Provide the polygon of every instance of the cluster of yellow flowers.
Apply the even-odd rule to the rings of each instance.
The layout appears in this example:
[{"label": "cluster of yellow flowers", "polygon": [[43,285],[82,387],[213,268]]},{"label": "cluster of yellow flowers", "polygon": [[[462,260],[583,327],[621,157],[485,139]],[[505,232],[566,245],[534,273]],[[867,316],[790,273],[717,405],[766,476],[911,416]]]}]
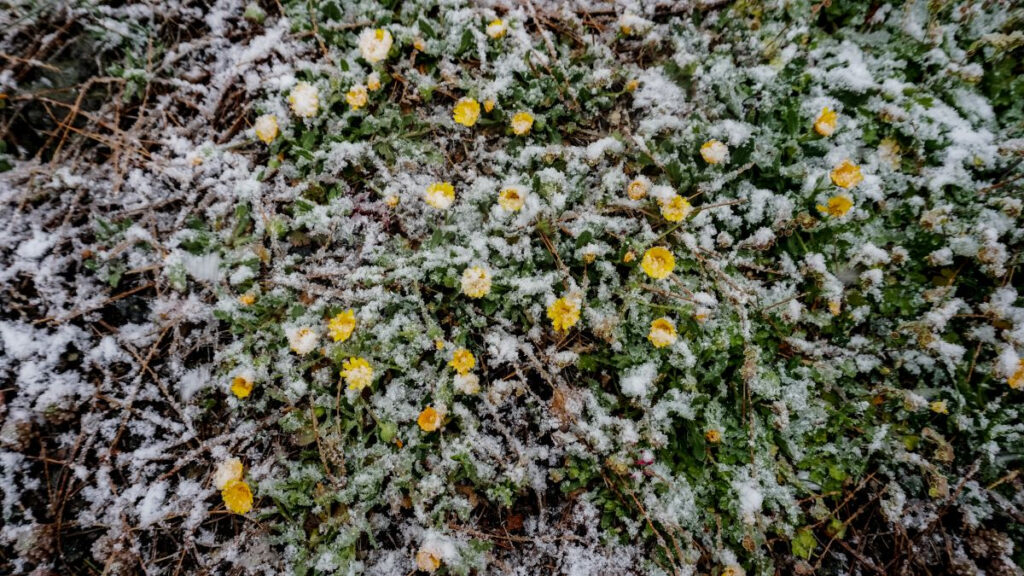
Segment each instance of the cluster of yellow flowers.
[{"label": "cluster of yellow flowers", "polygon": [[214,486],[220,491],[225,505],[230,512],[237,514],[245,514],[251,510],[253,505],[253,497],[250,487],[243,479],[243,464],[235,457],[221,462],[217,467],[214,473],[213,480]]},{"label": "cluster of yellow flowers", "polygon": [[[452,117],[455,122],[466,127],[473,127],[479,119],[481,112],[481,104],[474,98],[463,97],[458,100],[453,109]],[[527,135],[532,129],[535,118],[529,111],[519,111],[511,117],[510,126],[513,133],[520,136]],[[483,107],[485,112],[491,112],[495,105],[494,100],[486,100]]]},{"label": "cluster of yellow flowers", "polygon": [[475,357],[468,349],[460,348],[455,351],[449,364],[456,372],[454,379],[454,385],[457,390],[464,394],[476,394],[480,390],[479,379],[475,374],[471,372],[476,363]]},{"label": "cluster of yellow flowers", "polygon": [[[578,293],[574,293],[556,300],[547,308],[547,315],[556,331],[566,331],[576,325],[581,315],[582,298]],[[667,277],[673,272],[675,265],[674,255],[667,249],[659,246],[650,248],[645,252],[641,261],[641,268],[650,277],[654,279],[663,279]],[[649,339],[658,348],[670,345],[675,342],[677,335],[674,323],[669,318],[660,318],[652,323]],[[629,252],[623,258],[623,262],[631,262],[635,257],[634,252]]]},{"label": "cluster of yellow flowers", "polygon": [[[450,182],[434,182],[427,186],[423,195],[423,201],[436,210],[446,210],[451,207],[455,200],[455,188]],[[498,194],[498,204],[505,212],[515,212],[520,210],[525,206],[527,193],[520,185],[503,187]],[[398,196],[388,196],[387,203],[392,207],[398,204]]]},{"label": "cluster of yellow flowers", "polygon": [[[480,391],[479,378],[471,372],[476,365],[476,359],[472,352],[465,348],[459,348],[454,351],[448,364],[456,373],[454,380],[455,388],[465,394],[474,394]],[[444,411],[436,408],[432,405],[428,405],[420,413],[417,419],[417,423],[421,430],[428,433],[438,430],[444,422]],[[443,341],[438,341],[438,349],[442,349],[444,345]]]}]

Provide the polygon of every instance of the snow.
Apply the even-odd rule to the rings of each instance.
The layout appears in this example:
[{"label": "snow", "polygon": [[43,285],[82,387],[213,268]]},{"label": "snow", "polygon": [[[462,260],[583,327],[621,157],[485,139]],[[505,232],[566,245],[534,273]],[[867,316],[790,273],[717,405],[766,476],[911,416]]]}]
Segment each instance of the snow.
[{"label": "snow", "polygon": [[620,381],[620,386],[623,394],[630,397],[644,397],[648,395],[656,377],[658,372],[658,364],[651,362],[634,367],[625,372]]},{"label": "snow", "polygon": [[[407,5],[397,12],[373,3],[341,3],[312,19],[300,2],[258,24],[242,18],[245,2],[221,0],[203,8],[166,2],[158,16],[202,35],[165,46],[126,73],[152,82],[137,128],[91,121],[135,101],[90,102],[89,132],[146,142],[94,163],[92,152],[44,165],[19,148],[1,154],[0,195],[6,218],[0,229],[0,379],[7,383],[0,413],[0,482],[4,487],[0,539],[17,553],[53,522],[48,479],[67,478],[64,524],[82,531],[92,562],[169,574],[178,554],[166,542],[190,546],[184,570],[265,574],[314,569],[348,574],[408,573],[421,546],[437,552],[448,573],[658,574],[645,519],[622,494],[632,493],[658,527],[680,539],[679,574],[716,573],[740,563],[771,571],[763,552],[742,545],[809,525],[797,502],[816,489],[802,471],[791,485],[784,471],[799,462],[873,458],[885,518],[906,531],[929,523],[938,505],[955,507],[972,526],[999,526],[993,490],[964,482],[970,502],[929,499],[933,448],[908,450],[901,439],[927,427],[958,438],[957,459],[983,459],[998,478],[1023,431],[1008,380],[1024,355],[1024,310],[1014,275],[1021,251],[1020,200],[1005,182],[1023,145],[986,91],[1000,82],[987,71],[1006,17],[983,5],[932,15],[924,2],[878,8],[867,25],[825,33],[811,14],[762,15],[759,27],[736,32],[730,6],[704,1],[700,20],[656,4],[573,2]],[[155,9],[132,3],[74,12],[123,56],[146,54]],[[228,457],[244,462],[259,510],[243,520],[221,512],[214,468]],[[506,497],[524,521],[513,542],[481,552],[479,532]],[[376,380],[365,392],[344,389],[337,362],[357,354],[374,364]],[[637,264],[644,249],[669,245],[677,260],[672,277],[654,283]],[[563,334],[552,330],[546,306],[570,293],[582,302],[581,322]],[[494,271],[492,293],[479,301],[459,296],[459,276],[471,264]],[[450,103],[461,97],[497,101],[473,129],[453,126]],[[836,415],[835,395],[864,433],[811,442]],[[327,338],[325,318],[356,308],[360,326],[346,343]],[[374,73],[386,83],[358,113],[345,105],[343,94]],[[457,196],[443,213],[423,208],[424,187],[434,181],[452,181]],[[864,181],[842,192],[828,180],[829,169],[847,157],[862,168]],[[646,339],[651,321],[664,315],[680,329],[674,345],[656,349]],[[680,195],[699,209],[679,224],[663,221],[657,202]],[[270,145],[255,139],[250,123],[259,114],[275,114],[282,130]],[[837,193],[849,194],[856,207],[841,219],[822,215],[814,206]],[[457,376],[447,362],[451,349],[464,345],[479,359],[472,373]],[[538,119],[530,136],[512,137],[503,123],[520,108]],[[699,147],[713,137],[740,162],[706,165]],[[825,105],[839,114],[837,132],[819,139],[810,126]],[[427,404],[445,413],[444,429],[427,434],[416,421]],[[783,108],[795,111],[796,131],[751,119]],[[494,199],[508,185],[523,191],[523,209],[503,210]],[[338,511],[323,528],[332,538],[310,539],[302,521]],[[231,377],[245,374],[259,383],[247,399],[230,394]],[[905,42],[928,81],[917,81],[893,42]],[[625,189],[636,178],[651,184],[646,199],[629,200]],[[871,398],[893,399],[884,411],[899,427],[875,419]],[[22,107],[14,73],[4,71],[0,85]],[[369,46],[378,25],[393,33],[394,46]],[[629,511],[607,524],[604,505],[620,499]],[[235,235],[235,210],[250,208],[251,227]],[[982,404],[956,384],[968,367]],[[699,445],[710,428],[738,445]],[[56,569],[16,558],[16,574]],[[484,33],[494,17],[508,26],[502,39]],[[934,399],[948,401],[949,416],[927,410]],[[116,232],[97,231],[98,217],[117,225]],[[735,402],[741,389],[750,392],[753,408]],[[583,482],[564,499],[566,478]],[[718,456],[739,449],[743,465]]]}]

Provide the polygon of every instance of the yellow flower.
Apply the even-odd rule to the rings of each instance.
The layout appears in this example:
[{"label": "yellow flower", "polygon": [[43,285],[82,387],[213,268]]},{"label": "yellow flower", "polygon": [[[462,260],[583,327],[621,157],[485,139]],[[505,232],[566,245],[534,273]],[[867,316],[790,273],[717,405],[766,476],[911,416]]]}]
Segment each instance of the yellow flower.
[{"label": "yellow flower", "polygon": [[672,321],[666,317],[656,319],[652,322],[648,338],[653,345],[657,348],[662,348],[671,345],[676,341],[677,337],[676,327]]},{"label": "yellow flower", "polygon": [[436,182],[429,185],[426,189],[424,199],[431,207],[441,210],[445,210],[450,207],[454,200],[455,195],[453,185],[447,182]]},{"label": "yellow flower", "polygon": [[727,146],[718,140],[712,139],[703,144],[700,149],[700,154],[705,161],[710,164],[718,164],[727,160],[729,152]]},{"label": "yellow flower", "polygon": [[487,24],[486,31],[487,35],[493,39],[497,39],[503,37],[507,30],[504,22],[500,19],[496,19]]},{"label": "yellow flower", "polygon": [[385,200],[386,205],[393,208],[399,204],[399,197],[393,194],[386,197]]},{"label": "yellow flower", "polygon": [[464,270],[461,280],[461,288],[463,293],[471,298],[480,298],[487,295],[491,289],[491,276],[489,271],[485,268],[478,266],[474,266]]},{"label": "yellow flower", "polygon": [[254,387],[254,381],[252,373],[246,370],[239,373],[232,380],[231,391],[237,398],[242,399],[250,395]]},{"label": "yellow flower", "polygon": [[853,204],[852,199],[845,195],[838,195],[829,198],[826,205],[817,205],[817,210],[823,214],[838,218],[843,216],[849,211]]},{"label": "yellow flower", "polygon": [[470,395],[478,393],[480,389],[479,378],[474,374],[470,373],[468,374],[457,374],[454,378],[453,385],[455,389],[464,394]]},{"label": "yellow flower", "polygon": [[830,300],[828,303],[828,308],[830,312],[833,316],[838,316],[841,311],[841,302],[838,300]]},{"label": "yellow flower", "polygon": [[311,117],[317,114],[319,105],[319,101],[318,88],[307,82],[298,82],[291,91],[288,98],[292,110],[297,116],[306,118]]},{"label": "yellow flower", "polygon": [[834,132],[836,128],[837,114],[827,107],[824,107],[814,124],[814,129],[819,135],[827,137],[831,136]]},{"label": "yellow flower", "polygon": [[1024,359],[1020,359],[1017,370],[1008,378],[1008,384],[1011,389],[1018,390],[1024,388]]},{"label": "yellow flower", "polygon": [[489,113],[490,112],[494,109],[496,102],[492,99],[486,99],[483,104],[484,111]]},{"label": "yellow flower", "polygon": [[890,138],[885,138],[879,143],[878,150],[878,157],[880,162],[888,165],[894,170],[900,168],[901,158],[901,150],[898,142]]},{"label": "yellow flower", "polygon": [[414,49],[421,52],[425,51],[426,47],[424,39],[418,37],[414,40],[413,45]]},{"label": "yellow flower", "polygon": [[266,144],[270,144],[275,139],[278,134],[279,128],[276,116],[268,114],[257,117],[254,124],[254,129],[257,136],[260,140]]},{"label": "yellow flower", "polygon": [[663,279],[670,275],[674,269],[675,262],[673,254],[663,247],[654,247],[647,250],[644,255],[641,262],[641,267],[648,276],[655,279]]},{"label": "yellow flower", "polygon": [[240,295],[238,299],[241,304],[245,306],[249,306],[255,303],[256,299],[256,295],[249,293],[245,293],[247,294]]},{"label": "yellow flower", "polygon": [[456,104],[453,111],[453,117],[454,121],[468,127],[472,127],[478,120],[480,113],[480,105],[475,99],[469,98],[461,98]]},{"label": "yellow flower", "polygon": [[453,356],[449,364],[452,367],[460,374],[467,374],[475,365],[475,358],[471,352],[464,348],[460,348],[454,351]]},{"label": "yellow flower", "polygon": [[328,333],[335,342],[343,342],[350,338],[356,326],[356,321],[353,309],[339,313],[328,321]]},{"label": "yellow flower", "polygon": [[529,133],[532,127],[535,118],[529,112],[521,111],[514,115],[511,121],[511,125],[513,132],[517,135],[524,135]]},{"label": "yellow flower", "polygon": [[381,29],[368,29],[363,30],[359,37],[358,42],[362,57],[367,61],[371,63],[375,63],[386,59],[393,43],[393,37],[387,30]]},{"label": "yellow flower", "polygon": [[566,331],[577,323],[580,317],[580,303],[578,299],[572,298],[560,298],[548,307],[547,314],[555,330],[560,331]]},{"label": "yellow flower", "polygon": [[346,95],[346,100],[353,110],[357,110],[365,106],[368,102],[368,94],[366,86],[362,85],[356,85],[349,90]]},{"label": "yellow flower", "polygon": [[629,250],[624,256],[623,258],[623,262],[625,263],[629,263],[635,260],[636,254],[633,250]]},{"label": "yellow flower", "polygon": [[721,434],[719,430],[713,428],[709,428],[705,433],[705,438],[708,443],[715,444],[719,443],[721,440]]},{"label": "yellow flower", "polygon": [[229,511],[236,514],[245,514],[251,510],[253,505],[253,496],[249,486],[244,480],[231,480],[223,488],[221,493],[224,502]]},{"label": "yellow flower", "polygon": [[932,401],[929,405],[930,410],[936,413],[941,414],[948,414],[948,406],[946,400],[935,400],[937,401]]},{"label": "yellow flower", "polygon": [[625,86],[625,90],[628,92],[633,92],[637,89],[639,85],[639,80],[633,79],[628,82]]},{"label": "yellow flower", "polygon": [[671,222],[679,222],[686,218],[693,210],[692,206],[687,199],[675,193],[672,197],[661,202],[661,213],[665,219]]},{"label": "yellow flower", "polygon": [[445,344],[443,340],[441,339],[436,339],[435,342],[435,348],[440,351],[444,348]]},{"label": "yellow flower", "polygon": [[627,194],[630,199],[635,200],[641,200],[646,196],[650,188],[650,181],[644,177],[640,177],[630,182],[627,187]]},{"label": "yellow flower", "polygon": [[360,357],[352,357],[343,363],[343,369],[340,374],[347,384],[349,389],[354,390],[362,390],[371,384],[373,379],[373,369],[366,359]]},{"label": "yellow flower", "polygon": [[433,547],[424,545],[417,553],[415,559],[417,569],[423,571],[431,573],[435,572],[441,566],[441,559],[440,552]]},{"label": "yellow flower", "polygon": [[222,490],[232,481],[241,480],[243,473],[243,464],[238,458],[229,458],[219,463],[213,475],[213,484],[218,490]]},{"label": "yellow flower", "polygon": [[498,204],[506,211],[512,212],[520,210],[525,205],[525,195],[516,187],[509,187],[501,190],[499,193]]},{"label": "yellow flower", "polygon": [[319,336],[316,332],[307,327],[300,327],[286,329],[286,334],[288,338],[291,350],[298,354],[303,356],[309,353],[315,348],[318,342]]},{"label": "yellow flower", "polygon": [[381,88],[381,80],[379,74],[376,72],[372,72],[367,78],[367,83],[366,85],[368,90],[374,92]]},{"label": "yellow flower", "polygon": [[428,406],[422,411],[418,417],[417,422],[421,429],[426,432],[431,432],[437,430],[441,425],[443,420],[442,416],[437,410],[430,406]]},{"label": "yellow flower", "polygon": [[849,160],[845,160],[830,172],[831,181],[840,187],[848,189],[854,187],[863,180],[860,168]]}]

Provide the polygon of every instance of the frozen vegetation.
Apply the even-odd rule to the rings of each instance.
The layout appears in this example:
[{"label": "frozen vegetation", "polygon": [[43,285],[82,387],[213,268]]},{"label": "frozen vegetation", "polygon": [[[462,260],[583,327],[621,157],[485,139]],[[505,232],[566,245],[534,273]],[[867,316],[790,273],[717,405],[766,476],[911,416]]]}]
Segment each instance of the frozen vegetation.
[{"label": "frozen vegetation", "polygon": [[648,575],[895,574],[1020,575],[1024,561],[1024,164],[1024,7],[1014,1],[670,1],[248,0],[128,2],[0,0],[0,540],[0,574],[354,574]]}]

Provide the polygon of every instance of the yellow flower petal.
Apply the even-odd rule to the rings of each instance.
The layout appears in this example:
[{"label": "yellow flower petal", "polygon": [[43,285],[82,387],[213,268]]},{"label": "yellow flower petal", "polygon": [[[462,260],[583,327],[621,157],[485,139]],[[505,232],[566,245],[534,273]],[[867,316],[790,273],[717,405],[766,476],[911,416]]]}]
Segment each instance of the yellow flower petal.
[{"label": "yellow flower petal", "polygon": [[343,363],[343,369],[340,374],[347,384],[349,389],[356,390],[361,390],[372,384],[374,370],[366,359],[359,357],[352,357]]},{"label": "yellow flower petal", "polygon": [[521,111],[514,115],[511,121],[511,125],[513,132],[517,135],[524,135],[529,133],[532,127],[535,118],[529,112]]},{"label": "yellow flower petal", "polygon": [[693,210],[692,206],[687,199],[679,195],[674,195],[667,200],[661,202],[661,213],[665,219],[671,222],[679,222],[686,218]]},{"label": "yellow flower petal", "polygon": [[838,195],[829,198],[826,205],[818,205],[817,208],[819,212],[836,218],[844,216],[851,208],[853,204],[852,199],[845,195]]},{"label": "yellow flower petal", "polygon": [[652,322],[648,338],[653,345],[657,348],[661,348],[669,346],[675,342],[677,338],[677,332],[674,323],[666,317],[656,319]]},{"label": "yellow flower petal", "polygon": [[226,506],[232,513],[239,514],[245,514],[251,510],[253,505],[253,496],[249,485],[243,480],[231,480],[226,484],[222,490],[222,497]]},{"label": "yellow flower petal", "polygon": [[833,183],[840,187],[848,189],[853,187],[860,183],[863,179],[860,168],[849,160],[845,160],[831,171],[830,176]]},{"label": "yellow flower petal", "polygon": [[448,363],[460,374],[465,374],[472,370],[475,365],[475,358],[471,352],[464,348],[458,348],[453,354],[452,360]]},{"label": "yellow flower petal", "polygon": [[654,247],[647,250],[644,255],[641,262],[641,267],[648,276],[655,279],[663,279],[670,275],[674,269],[675,263],[673,254],[663,247]]},{"label": "yellow flower petal", "polygon": [[453,111],[453,117],[454,121],[468,127],[472,127],[478,120],[480,113],[480,105],[475,99],[467,98],[461,98],[456,104]]},{"label": "yellow flower petal", "polygon": [[522,209],[525,203],[525,194],[515,187],[503,188],[499,193],[498,202],[502,209],[512,212]]},{"label": "yellow flower petal", "polygon": [[820,135],[827,137],[832,135],[836,129],[837,121],[837,114],[827,107],[824,107],[814,124],[814,130]]},{"label": "yellow flower petal", "polygon": [[425,192],[424,199],[427,204],[436,209],[444,210],[450,207],[453,202],[455,197],[454,188],[452,184],[447,182],[436,182],[428,186]]},{"label": "yellow flower petal", "polygon": [[419,415],[417,421],[418,424],[421,429],[426,432],[432,432],[436,430],[441,426],[443,418],[439,412],[431,406],[427,406]]},{"label": "yellow flower petal", "polygon": [[328,321],[328,333],[334,342],[343,342],[350,338],[353,333],[356,326],[356,318],[352,309],[339,313]]},{"label": "yellow flower petal", "polygon": [[580,317],[580,302],[576,299],[564,298],[560,298],[547,308],[547,314],[552,323],[555,330],[560,331],[566,331],[577,323]]},{"label": "yellow flower petal", "polygon": [[232,380],[231,391],[237,398],[242,399],[250,395],[254,387],[254,382],[252,378],[246,374],[238,374]]}]

